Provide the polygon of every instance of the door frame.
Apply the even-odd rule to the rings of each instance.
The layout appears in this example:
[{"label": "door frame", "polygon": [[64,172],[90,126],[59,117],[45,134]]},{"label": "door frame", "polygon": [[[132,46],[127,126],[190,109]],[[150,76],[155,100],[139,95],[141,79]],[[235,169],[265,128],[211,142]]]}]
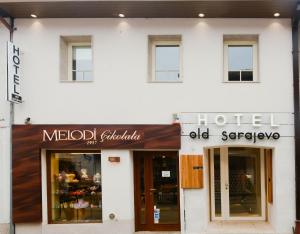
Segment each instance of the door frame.
[{"label": "door frame", "polygon": [[[209,179],[210,177],[210,207],[211,219],[212,221],[219,220],[230,220],[251,221],[266,221],[266,211],[267,207],[266,196],[266,184],[265,177],[266,179],[265,170],[265,157],[264,153],[265,147],[240,146],[234,145],[236,146],[223,146],[207,147],[209,154],[208,156],[210,164],[209,172],[210,172]],[[261,216],[253,217],[248,217],[240,216],[230,217],[230,211],[229,190],[225,188],[226,184],[229,184],[229,178],[228,161],[229,157],[228,152],[228,148],[233,148],[235,147],[256,148],[260,149],[260,175],[261,197]],[[221,216],[216,218],[215,213],[215,204],[214,181],[214,149],[218,148],[220,149],[220,177],[221,183],[220,181],[221,187]]]},{"label": "door frame", "polygon": [[[134,188],[135,222],[135,231],[180,231],[181,224],[180,209],[180,186],[179,175],[179,155],[178,151],[133,151],[134,168]],[[162,153],[169,157],[173,157],[177,159],[177,180],[178,184],[177,189],[178,194],[177,198],[178,212],[178,218],[179,224],[154,224],[153,215],[154,209],[152,200],[150,193],[150,188],[153,183],[152,166],[152,157],[153,153]],[[140,199],[141,195],[140,184],[140,177],[139,175],[141,167],[140,166],[141,164],[139,160],[142,156],[144,159],[144,167],[146,171],[152,173],[144,173],[144,180],[145,191],[147,187],[149,192],[145,192],[145,224],[141,224],[141,220],[140,219],[141,215],[140,210],[141,212]]]}]

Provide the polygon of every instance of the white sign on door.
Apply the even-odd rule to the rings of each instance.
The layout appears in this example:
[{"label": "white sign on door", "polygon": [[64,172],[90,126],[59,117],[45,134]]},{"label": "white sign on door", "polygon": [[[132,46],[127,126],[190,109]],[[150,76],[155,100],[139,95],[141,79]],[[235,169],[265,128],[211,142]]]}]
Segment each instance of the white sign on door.
[{"label": "white sign on door", "polygon": [[170,176],[170,171],[162,171],[162,177],[170,177],[171,175]]}]

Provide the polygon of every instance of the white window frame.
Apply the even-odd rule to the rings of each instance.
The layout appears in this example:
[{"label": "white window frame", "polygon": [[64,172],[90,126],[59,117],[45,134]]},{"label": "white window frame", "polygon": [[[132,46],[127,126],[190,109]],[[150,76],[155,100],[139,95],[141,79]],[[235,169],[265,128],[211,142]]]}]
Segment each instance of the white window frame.
[{"label": "white window frame", "polygon": [[[258,75],[258,42],[253,40],[227,40],[229,41],[224,41],[224,59],[223,57],[224,63],[224,82],[231,83],[255,83],[259,82]],[[229,62],[228,55],[229,57],[228,50],[229,46],[252,46],[253,50],[253,62],[252,60],[253,68],[253,81],[242,81],[241,78],[241,74],[240,77],[240,81],[229,81],[228,76],[229,69],[227,68],[229,67],[228,60]]]},{"label": "white window frame", "polygon": [[[94,80],[93,71],[93,52],[92,44],[89,42],[71,42],[73,43],[68,43],[68,73],[68,80],[66,81],[77,82],[92,82]],[[73,47],[75,46],[79,46],[77,47],[84,46],[90,46],[91,48],[91,52],[92,56],[91,60],[92,64],[92,71],[91,69],[92,79],[90,80],[73,80],[72,74],[73,70],[72,68],[73,52]]]},{"label": "white window frame", "polygon": [[[183,80],[183,75],[182,56],[182,45],[181,40],[169,40],[165,39],[167,40],[156,40],[150,41],[151,45],[150,56],[150,60],[149,71],[150,69],[149,81],[153,83],[181,83]],[[170,81],[164,81],[156,80],[156,46],[161,46],[167,45],[170,46],[175,45],[179,47],[179,76],[178,80]]]}]

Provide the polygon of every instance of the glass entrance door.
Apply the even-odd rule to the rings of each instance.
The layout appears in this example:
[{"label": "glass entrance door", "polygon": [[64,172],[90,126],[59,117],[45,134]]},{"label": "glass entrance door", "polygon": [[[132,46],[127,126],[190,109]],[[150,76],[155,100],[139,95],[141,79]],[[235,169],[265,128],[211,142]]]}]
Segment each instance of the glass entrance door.
[{"label": "glass entrance door", "polygon": [[164,231],[180,230],[180,219],[179,196],[178,163],[178,153],[170,151],[168,152],[134,152],[134,159],[135,183],[135,196],[136,230],[148,230],[146,231],[160,230]]},{"label": "glass entrance door", "polygon": [[265,220],[265,198],[264,159],[263,150],[258,148],[240,147],[222,147],[220,148],[214,148],[210,149],[211,174],[212,218],[214,220]]},{"label": "glass entrance door", "polygon": [[257,217],[262,215],[261,202],[261,184],[260,161],[260,149],[230,148],[228,150],[228,161],[229,183],[229,211],[231,217]]}]

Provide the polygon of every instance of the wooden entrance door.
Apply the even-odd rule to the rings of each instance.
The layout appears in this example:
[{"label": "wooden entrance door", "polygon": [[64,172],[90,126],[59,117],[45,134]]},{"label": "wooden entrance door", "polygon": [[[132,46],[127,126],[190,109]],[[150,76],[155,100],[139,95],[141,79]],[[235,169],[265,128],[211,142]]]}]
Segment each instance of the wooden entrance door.
[{"label": "wooden entrance door", "polygon": [[174,151],[158,151],[144,152],[140,151],[138,152],[134,152],[134,172],[135,194],[135,221],[136,231],[175,231],[180,230],[180,217],[179,194],[178,156],[178,152]]}]

